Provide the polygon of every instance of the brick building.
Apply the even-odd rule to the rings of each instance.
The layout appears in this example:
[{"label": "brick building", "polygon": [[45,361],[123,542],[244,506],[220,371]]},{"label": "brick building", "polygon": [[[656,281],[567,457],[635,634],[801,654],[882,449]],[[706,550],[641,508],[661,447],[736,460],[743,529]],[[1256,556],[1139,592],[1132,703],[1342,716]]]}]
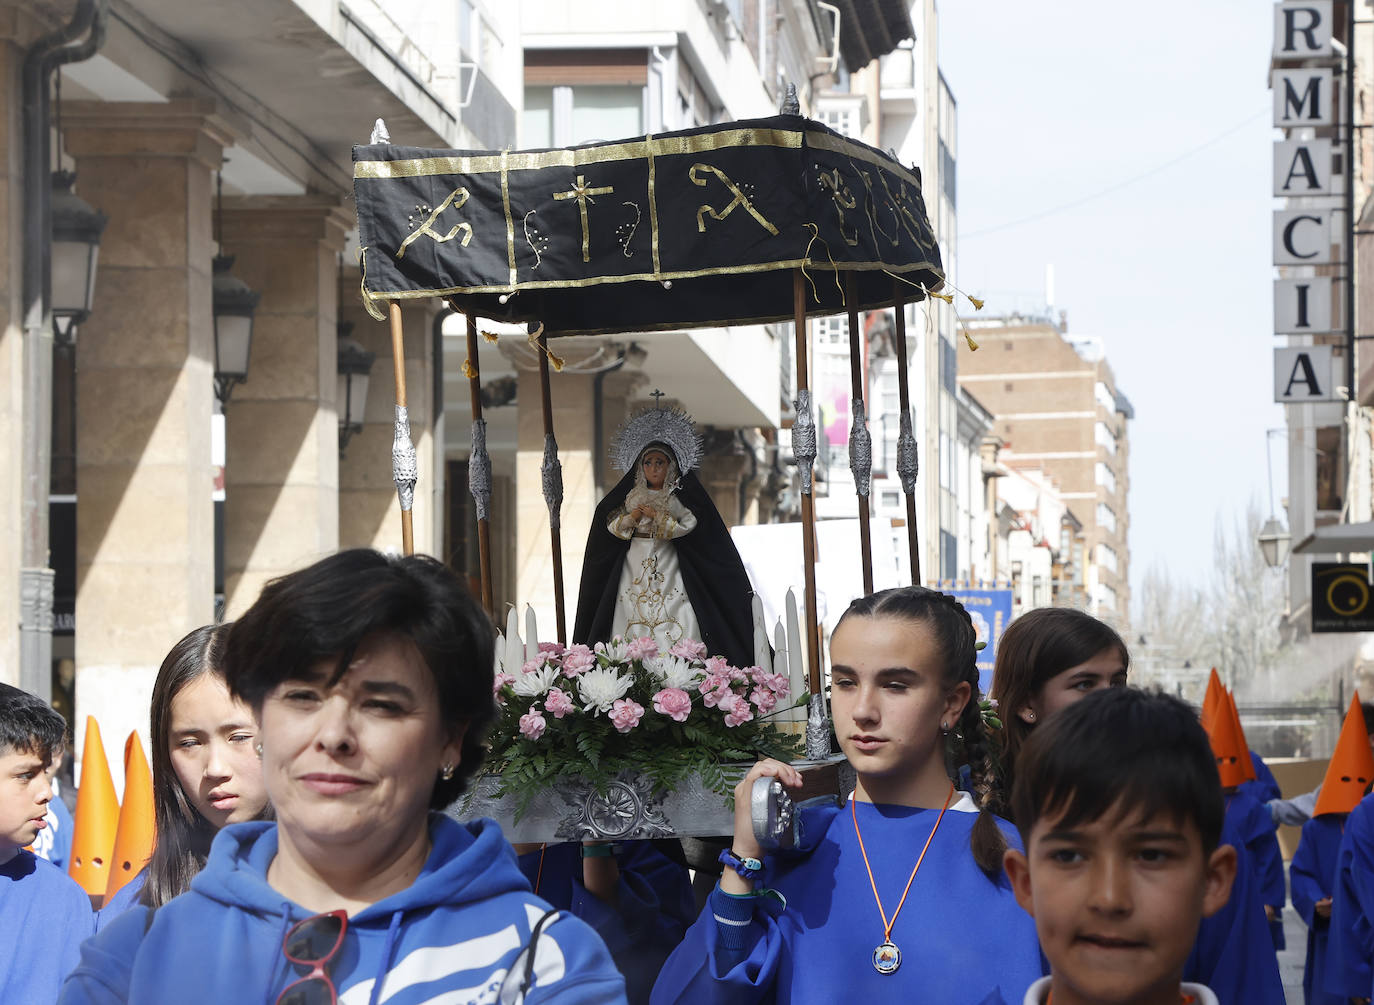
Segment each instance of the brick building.
[{"label": "brick building", "polygon": [[1010,469],[1037,469],[1053,479],[1083,530],[1086,547],[1081,570],[1088,610],[1106,619],[1124,623],[1129,611],[1128,421],[1133,418],[1132,406],[1117,385],[1098,339],[1069,337],[1064,320],[1014,315],[969,323],[981,349],[960,359],[959,382],[996,416],[994,434],[1003,444],[997,460]]}]

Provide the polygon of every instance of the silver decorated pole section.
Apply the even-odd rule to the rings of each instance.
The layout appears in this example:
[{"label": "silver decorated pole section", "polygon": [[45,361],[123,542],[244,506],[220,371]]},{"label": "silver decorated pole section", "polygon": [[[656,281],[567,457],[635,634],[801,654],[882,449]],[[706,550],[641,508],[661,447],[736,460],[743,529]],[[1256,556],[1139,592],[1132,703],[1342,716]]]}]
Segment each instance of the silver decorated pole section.
[{"label": "silver decorated pole section", "polygon": [[557,637],[559,644],[567,644],[560,514],[563,495],[562,471],[553,427],[549,367],[549,353],[546,334],[541,334],[537,341],[541,395],[541,404],[544,432],[544,452],[541,468],[542,488],[550,519],[550,539],[554,579],[554,597]]},{"label": "silver decorated pole section", "polygon": [[855,487],[859,520],[860,542],[864,595],[873,594],[874,588],[869,499],[871,486],[872,444],[866,418],[864,377],[867,371],[867,358],[862,345],[853,272],[846,274],[846,301],[849,306],[848,317],[851,381],[851,428],[849,438],[849,464]]},{"label": "silver decorated pole section", "polygon": [[491,463],[486,444],[486,425],[482,409],[477,323],[473,316],[466,315],[466,335],[472,423],[471,447],[468,472],[469,489],[476,509],[482,604],[489,615],[495,617],[490,552],[490,506],[492,486]]},{"label": "silver decorated pole section", "polygon": [[395,376],[396,405],[392,451],[393,478],[397,487],[402,521],[402,553],[408,556],[414,554],[412,507],[418,472],[416,454],[411,437],[408,416],[402,319],[401,308],[397,302],[391,301],[388,306]]},{"label": "silver decorated pole section", "polygon": [[820,667],[820,639],[815,570],[816,557],[814,500],[812,482],[812,468],[817,455],[817,434],[813,416],[808,374],[805,276],[798,268],[794,273],[794,309],[797,398],[795,402],[796,417],[792,430],[792,447],[800,478],[805,588],[806,644],[808,660],[808,688],[810,693],[806,729],[806,756],[810,759],[825,759],[830,753],[830,731],[823,700]]},{"label": "silver decorated pole section", "polygon": [[910,564],[913,585],[921,585],[919,542],[915,500],[915,484],[918,472],[918,450],[912,426],[909,386],[905,312],[900,290],[894,282],[895,345],[897,359],[900,417],[897,450],[897,468],[905,497]]}]

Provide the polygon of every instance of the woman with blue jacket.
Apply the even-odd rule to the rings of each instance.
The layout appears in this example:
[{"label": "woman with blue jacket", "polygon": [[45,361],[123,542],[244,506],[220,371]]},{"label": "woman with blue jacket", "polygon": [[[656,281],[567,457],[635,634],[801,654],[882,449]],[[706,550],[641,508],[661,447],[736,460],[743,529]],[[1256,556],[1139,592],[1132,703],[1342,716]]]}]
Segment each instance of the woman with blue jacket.
[{"label": "woman with blue jacket", "polygon": [[207,864],[187,893],[155,909],[133,907],[84,945],[81,963],[65,984],[62,1003],[194,1001],[302,1005],[411,1005],[431,1001],[623,1003],[625,990],[602,942],[581,920],[554,911],[531,893],[498,826],[488,819],[459,823],[438,812],[454,801],[482,762],[481,736],[493,718],[493,635],[489,621],[451,572],[433,560],[355,549],[274,581],[230,631],[223,662],[230,691],[253,708],[259,727],[263,777],[277,820],[229,825],[215,837]]}]

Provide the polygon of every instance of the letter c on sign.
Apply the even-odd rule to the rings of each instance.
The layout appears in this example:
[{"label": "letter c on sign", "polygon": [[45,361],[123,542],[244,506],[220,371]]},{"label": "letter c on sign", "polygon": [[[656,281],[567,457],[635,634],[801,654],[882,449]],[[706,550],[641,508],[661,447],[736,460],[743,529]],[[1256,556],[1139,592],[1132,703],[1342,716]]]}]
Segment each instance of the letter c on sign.
[{"label": "letter c on sign", "polygon": [[1320,251],[1314,251],[1305,254],[1298,251],[1294,245],[1294,231],[1298,224],[1304,221],[1309,221],[1315,224],[1319,225],[1323,222],[1321,217],[1306,215],[1301,215],[1294,218],[1287,223],[1283,232],[1283,242],[1285,250],[1294,257],[1304,259],[1317,257]]}]

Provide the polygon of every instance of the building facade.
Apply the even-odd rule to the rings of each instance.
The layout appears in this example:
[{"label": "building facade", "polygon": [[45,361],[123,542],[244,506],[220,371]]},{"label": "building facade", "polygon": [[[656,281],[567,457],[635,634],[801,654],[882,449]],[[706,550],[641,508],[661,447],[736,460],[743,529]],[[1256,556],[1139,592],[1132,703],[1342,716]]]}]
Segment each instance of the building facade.
[{"label": "building facade", "polygon": [[[167,650],[190,629],[245,609],[266,580],[353,544],[399,550],[397,505],[390,472],[392,358],[385,329],[362,314],[359,298],[350,150],[383,118],[397,141],[435,147],[502,147],[514,144],[522,92],[518,5],[324,4],[258,0],[233,5],[119,0],[42,3],[15,0],[0,6],[0,99],[7,116],[0,228],[6,236],[0,291],[7,310],[0,336],[0,603],[19,616],[0,620],[0,678],[48,695],[72,719],[79,748],[85,715],[99,718],[118,782],[121,742],[132,729],[146,730],[151,683]],[[66,330],[55,348],[51,299],[24,278],[43,251],[26,228],[58,168],[76,173],[75,194],[106,216],[89,316]],[[443,526],[433,489],[444,458],[430,305],[405,310],[411,422],[423,488],[414,506],[417,549],[438,552]],[[230,273],[257,293],[247,380],[219,401],[213,258],[234,255]],[[340,454],[338,345],[343,321],[376,356],[363,428]],[[69,23],[73,41],[93,43],[30,88],[21,69],[41,41]],[[51,112],[35,133],[19,128],[26,103],[39,108],[45,95]]]},{"label": "building facade", "polygon": [[[1064,320],[1015,316],[970,320],[969,326],[981,349],[963,358],[959,380],[995,417],[994,434],[1000,442],[999,464],[1014,471],[1037,470],[1052,481],[1082,532],[1085,548],[1081,560],[1061,551],[1061,562],[1070,565],[1056,577],[1070,587],[1081,574],[1082,599],[1090,613],[1119,624],[1129,618],[1129,421],[1134,417],[1130,402],[1118,387],[1099,340],[1070,336]],[[1056,542],[1063,528],[1048,522],[1038,530],[1041,538]]]}]

